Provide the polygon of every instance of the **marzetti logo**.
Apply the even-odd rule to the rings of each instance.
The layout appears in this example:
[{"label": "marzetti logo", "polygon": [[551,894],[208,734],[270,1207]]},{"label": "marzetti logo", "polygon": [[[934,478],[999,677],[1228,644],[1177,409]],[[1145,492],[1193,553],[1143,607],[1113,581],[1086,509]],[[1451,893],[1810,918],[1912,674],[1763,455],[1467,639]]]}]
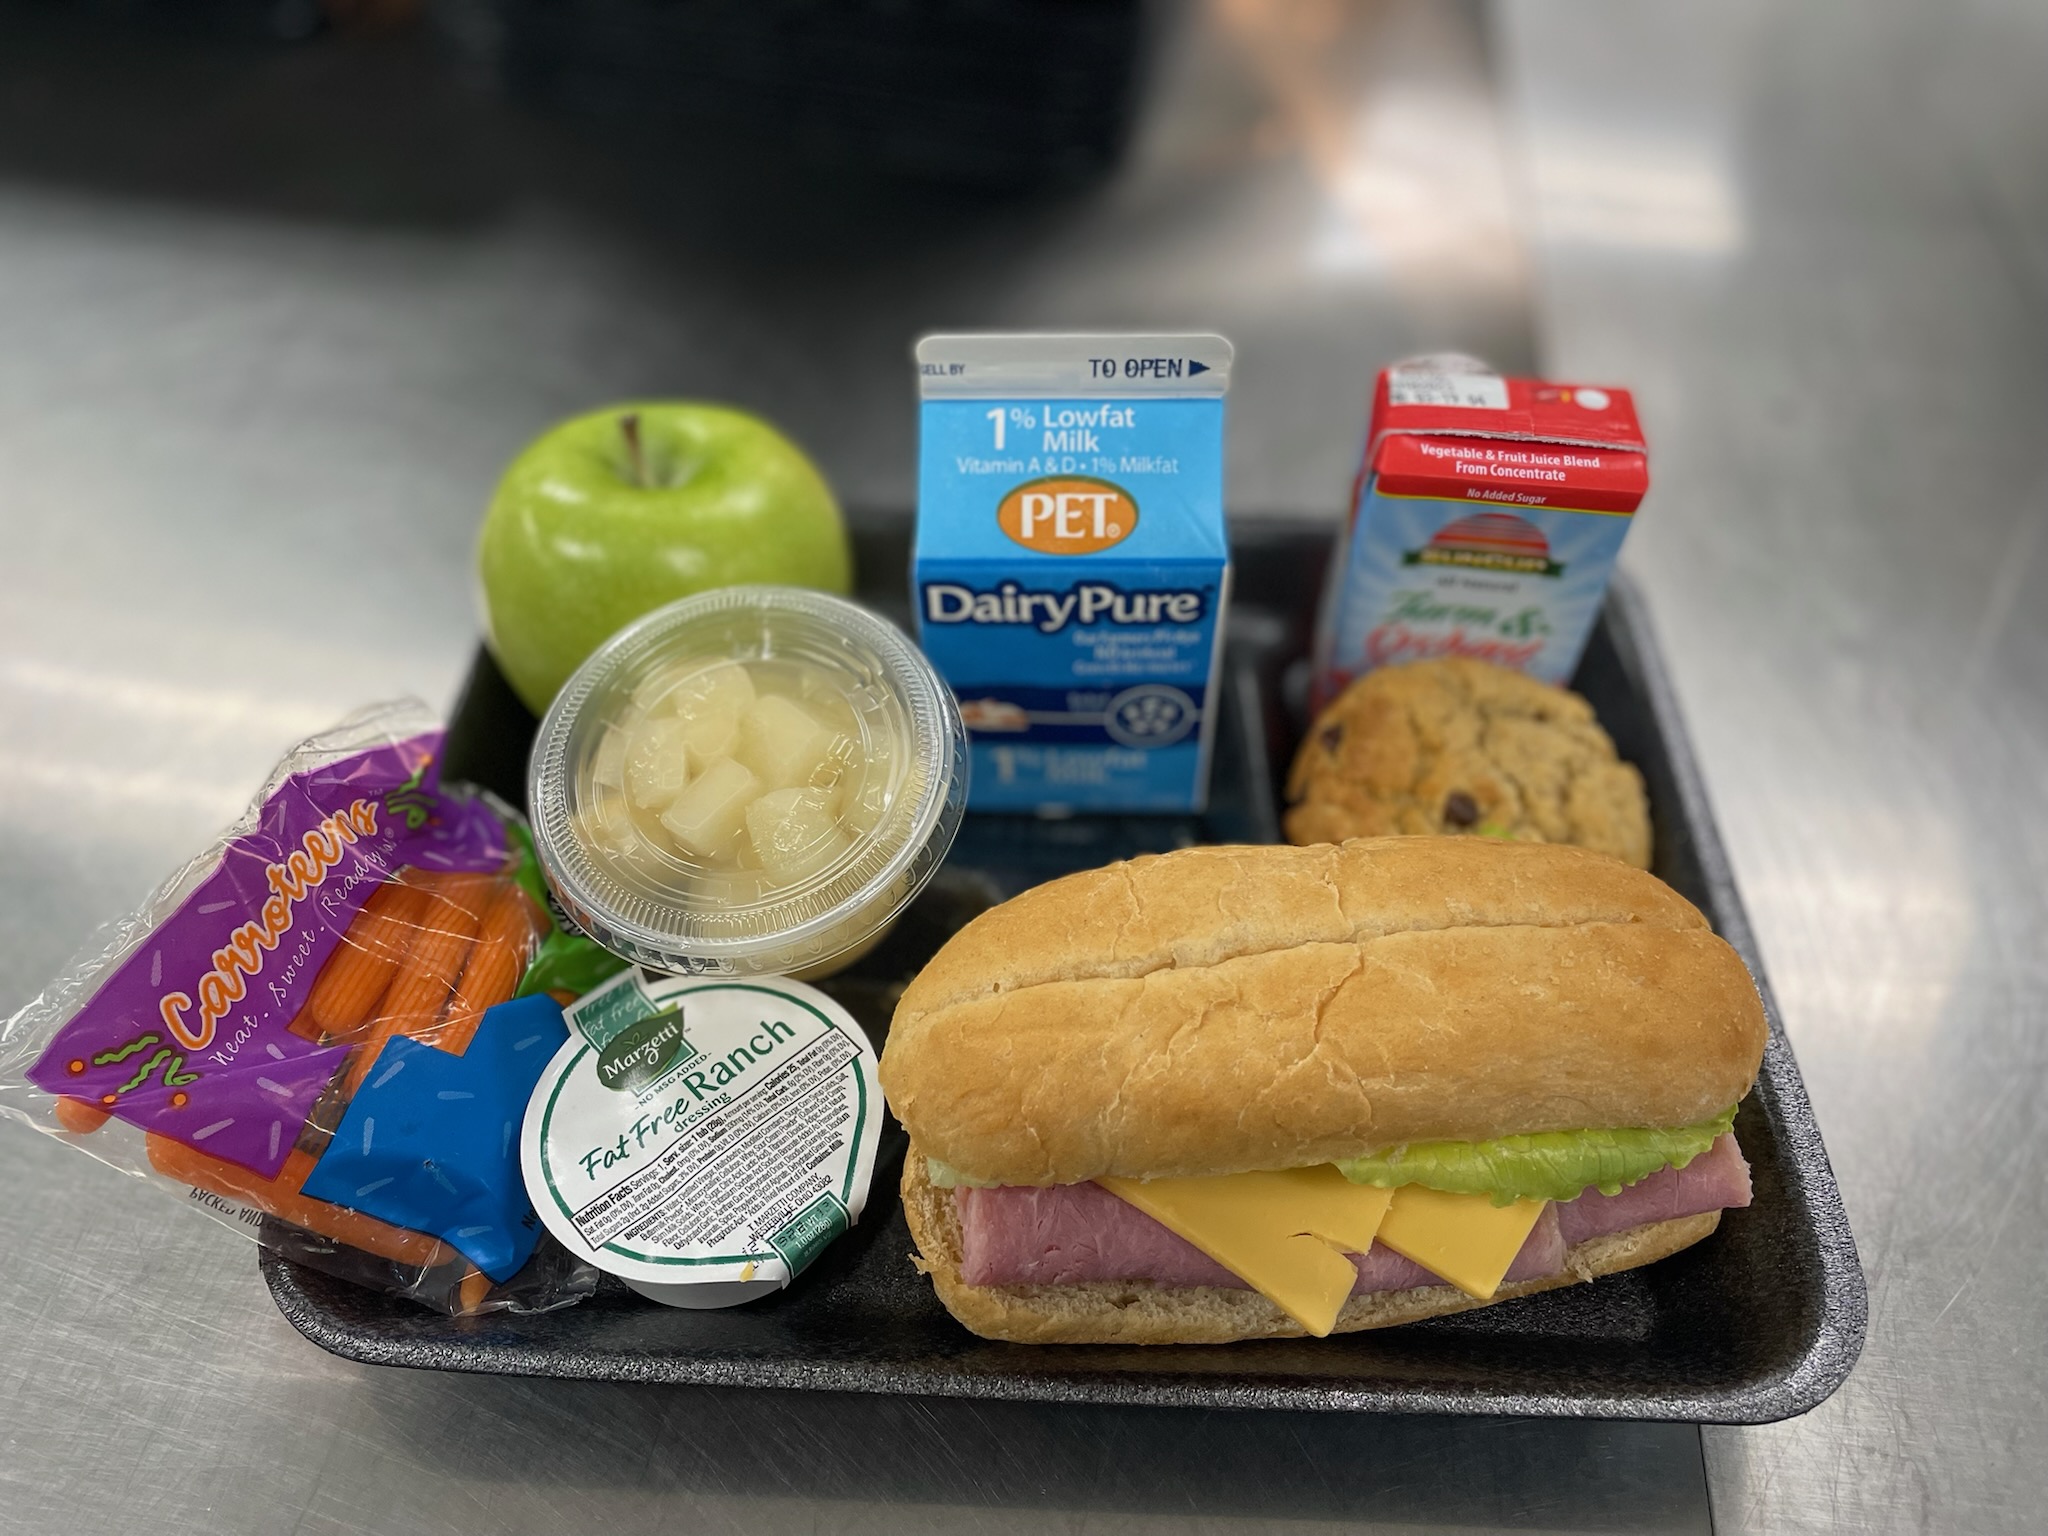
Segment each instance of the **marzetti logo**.
[{"label": "marzetti logo", "polygon": [[1439,530],[1424,547],[1404,553],[1404,565],[1456,566],[1554,577],[1563,574],[1564,564],[1551,560],[1547,540],[1541,529],[1513,514],[1490,512],[1461,517]]},{"label": "marzetti logo", "polygon": [[1061,555],[1086,555],[1110,548],[1126,539],[1138,524],[1138,506],[1123,488],[1104,480],[1076,476],[1047,477],[1018,486],[1003,498],[997,509],[997,522],[1007,536],[1021,546],[1037,552]]},{"label": "marzetti logo", "polygon": [[663,1075],[672,1067],[698,1054],[684,1034],[681,1008],[669,1008],[622,1029],[598,1055],[595,1065],[598,1079],[605,1087],[634,1094]]}]

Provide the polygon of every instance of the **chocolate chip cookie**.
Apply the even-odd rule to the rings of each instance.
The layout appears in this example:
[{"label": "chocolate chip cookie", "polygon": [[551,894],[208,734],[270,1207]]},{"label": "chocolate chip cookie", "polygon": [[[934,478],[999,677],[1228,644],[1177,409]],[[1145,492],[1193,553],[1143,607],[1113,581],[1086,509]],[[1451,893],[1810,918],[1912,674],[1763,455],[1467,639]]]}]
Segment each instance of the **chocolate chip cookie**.
[{"label": "chocolate chip cookie", "polygon": [[1357,680],[1317,717],[1291,768],[1285,829],[1291,842],[1306,844],[1388,834],[1474,833],[1581,845],[1648,868],[1652,835],[1640,772],[1622,760],[1585,698],[1488,662],[1450,657],[1385,668]]}]

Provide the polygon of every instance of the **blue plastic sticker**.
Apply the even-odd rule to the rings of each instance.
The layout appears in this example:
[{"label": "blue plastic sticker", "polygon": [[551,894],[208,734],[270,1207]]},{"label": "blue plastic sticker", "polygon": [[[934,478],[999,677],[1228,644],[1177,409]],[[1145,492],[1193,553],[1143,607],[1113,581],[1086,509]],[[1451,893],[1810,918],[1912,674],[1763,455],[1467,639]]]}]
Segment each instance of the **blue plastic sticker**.
[{"label": "blue plastic sticker", "polygon": [[461,1252],[496,1284],[510,1279],[530,1258],[541,1230],[527,1194],[520,1166],[519,1129],[535,1084],[568,1035],[560,1006],[547,996],[535,994],[487,1010],[465,1053],[458,1056],[404,1037],[388,1040],[304,1187],[307,1195],[407,1228],[436,1235]]}]

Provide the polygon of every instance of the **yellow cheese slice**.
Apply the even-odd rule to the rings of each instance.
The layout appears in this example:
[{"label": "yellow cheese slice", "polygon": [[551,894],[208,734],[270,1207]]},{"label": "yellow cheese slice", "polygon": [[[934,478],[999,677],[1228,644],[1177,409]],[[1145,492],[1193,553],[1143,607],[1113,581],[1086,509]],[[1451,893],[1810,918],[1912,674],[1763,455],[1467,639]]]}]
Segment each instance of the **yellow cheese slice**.
[{"label": "yellow cheese slice", "polygon": [[1409,1185],[1398,1189],[1376,1236],[1382,1243],[1477,1299],[1490,1299],[1542,1213],[1546,1201],[1522,1199],[1507,1207],[1495,1207],[1488,1195],[1450,1193]]},{"label": "yellow cheese slice", "polygon": [[1344,1252],[1367,1252],[1397,1192],[1349,1183],[1333,1166],[1195,1178],[1136,1179],[1105,1177],[1096,1182],[1171,1230],[1263,1294],[1313,1336],[1328,1335],[1356,1280],[1356,1270]]}]

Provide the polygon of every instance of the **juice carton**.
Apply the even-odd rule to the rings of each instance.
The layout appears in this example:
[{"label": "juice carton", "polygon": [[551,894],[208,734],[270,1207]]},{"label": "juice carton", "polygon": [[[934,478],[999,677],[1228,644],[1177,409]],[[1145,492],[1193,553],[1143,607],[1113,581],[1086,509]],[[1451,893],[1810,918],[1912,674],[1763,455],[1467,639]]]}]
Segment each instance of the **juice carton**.
[{"label": "juice carton", "polygon": [[1222,503],[1222,421],[1233,349],[1219,336],[966,335],[925,337],[917,347],[921,389],[919,505],[911,585],[923,647],[957,694],[970,736],[973,810],[1188,811],[1204,804],[1215,723],[1219,655],[1231,568]]},{"label": "juice carton", "polygon": [[1569,680],[1583,651],[1625,534],[1648,484],[1646,450],[1628,391],[1503,377],[1471,358],[1439,357],[1405,362],[1379,374],[1352,518],[1336,552],[1318,631],[1313,696],[1318,708],[1355,677],[1384,665],[1444,655],[1478,656],[1557,684]]}]

